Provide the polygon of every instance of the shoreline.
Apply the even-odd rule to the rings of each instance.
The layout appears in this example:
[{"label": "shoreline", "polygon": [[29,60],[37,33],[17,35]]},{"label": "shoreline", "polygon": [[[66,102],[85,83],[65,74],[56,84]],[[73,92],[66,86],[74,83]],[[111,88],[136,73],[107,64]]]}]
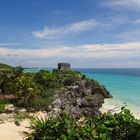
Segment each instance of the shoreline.
[{"label": "shoreline", "polygon": [[[103,104],[101,108],[100,109],[101,113],[105,113],[109,111],[113,113],[119,113],[121,111],[121,107],[125,105],[125,104],[120,103],[116,102],[112,99],[105,99]],[[129,105],[126,105],[126,108],[129,109],[130,109],[131,113],[138,119],[140,119],[140,110],[136,109],[133,109],[135,108]]]}]

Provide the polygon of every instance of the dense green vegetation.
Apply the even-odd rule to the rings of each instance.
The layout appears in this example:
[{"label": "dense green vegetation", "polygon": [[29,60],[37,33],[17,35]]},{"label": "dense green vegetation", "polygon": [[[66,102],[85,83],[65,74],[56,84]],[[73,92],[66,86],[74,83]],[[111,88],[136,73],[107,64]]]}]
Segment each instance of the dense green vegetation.
[{"label": "dense green vegetation", "polygon": [[6,64],[0,63],[0,69],[12,69],[12,67],[11,66]]},{"label": "dense green vegetation", "polygon": [[[21,120],[25,118],[29,118],[33,120],[31,126],[32,132],[28,136],[27,140],[140,140],[140,120],[135,119],[135,117],[125,108],[123,106],[121,112],[113,115],[110,113],[104,114],[100,117],[88,118],[82,118],[78,121],[73,118],[62,111],[57,117],[43,120],[43,119],[39,120],[39,119],[35,120],[27,114],[17,114],[15,117],[16,120]],[[5,105],[8,101],[8,103],[12,103],[18,107],[23,107],[30,111],[31,110],[47,110],[49,105],[53,102],[53,98],[54,94],[58,91],[63,91],[67,86],[71,86],[76,82],[80,81],[81,79],[88,80],[85,75],[83,75],[79,72],[74,71],[70,70],[63,71],[55,70],[51,72],[45,70],[41,70],[36,73],[24,73],[22,67],[16,67],[14,68],[8,65],[0,64],[0,113],[3,113],[5,110]],[[105,88],[100,85],[97,81],[89,80],[93,82],[95,87],[97,87],[98,92],[100,88]],[[93,96],[86,96],[85,99],[89,102],[93,100]]]},{"label": "dense green vegetation", "polygon": [[140,120],[135,119],[133,115],[124,107],[122,107],[121,113],[117,113],[113,115],[110,113],[104,114],[99,118],[95,118],[91,119],[83,118],[81,120],[77,121],[71,118],[71,117],[64,113],[59,114],[55,119],[44,119],[46,120],[40,119],[34,120],[32,123],[31,128],[33,131],[28,136],[27,140],[78,140],[139,140],[140,138]]},{"label": "dense green vegetation", "polygon": [[1,69],[0,74],[0,90],[1,96],[9,95],[13,95],[15,97],[9,100],[17,106],[25,107],[25,108],[29,110],[34,108],[35,110],[39,110],[41,109],[46,110],[46,109],[48,106],[53,100],[53,98],[52,98],[55,93],[57,89],[62,89],[63,91],[63,87],[70,85],[74,82],[80,80],[82,74],[79,74],[81,73],[70,70],[66,71],[59,71],[55,70],[52,72],[50,72],[46,70],[40,70],[39,72],[35,73],[24,73],[22,67],[18,67],[14,68],[11,67],[11,69]]}]

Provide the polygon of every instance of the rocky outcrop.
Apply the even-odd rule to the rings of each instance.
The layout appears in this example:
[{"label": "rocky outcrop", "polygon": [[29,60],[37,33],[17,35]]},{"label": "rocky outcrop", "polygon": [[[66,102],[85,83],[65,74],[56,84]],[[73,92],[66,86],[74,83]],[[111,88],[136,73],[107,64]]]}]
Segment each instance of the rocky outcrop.
[{"label": "rocky outcrop", "polygon": [[71,86],[69,86],[65,87],[62,91],[58,91],[58,92],[54,97],[54,101],[51,105],[50,108],[51,112],[53,110],[55,113],[55,110],[62,110],[70,114],[73,118],[78,119],[82,117],[82,116],[91,117],[95,116],[96,114],[97,116],[101,115],[101,111],[100,113],[99,108],[101,108],[105,98],[109,98],[112,97],[105,87],[102,86],[97,84],[95,81],[87,79],[82,79],[79,81],[74,82]]}]

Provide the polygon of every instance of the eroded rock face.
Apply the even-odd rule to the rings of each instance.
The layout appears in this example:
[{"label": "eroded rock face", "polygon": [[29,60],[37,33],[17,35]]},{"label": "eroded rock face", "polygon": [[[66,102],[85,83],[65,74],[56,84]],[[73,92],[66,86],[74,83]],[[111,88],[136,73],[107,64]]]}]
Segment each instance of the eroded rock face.
[{"label": "eroded rock face", "polygon": [[103,103],[104,103],[104,99],[112,97],[105,87],[101,86],[97,86],[93,81],[84,79],[85,80],[78,81],[74,83],[70,86],[68,86],[62,91],[58,93],[55,96],[54,102],[51,105],[51,110],[54,110],[54,108],[57,110],[63,110],[71,115],[73,118],[78,119],[82,117],[83,116],[89,117],[93,117],[95,115],[99,116],[101,113],[99,110],[100,106],[101,108]]}]

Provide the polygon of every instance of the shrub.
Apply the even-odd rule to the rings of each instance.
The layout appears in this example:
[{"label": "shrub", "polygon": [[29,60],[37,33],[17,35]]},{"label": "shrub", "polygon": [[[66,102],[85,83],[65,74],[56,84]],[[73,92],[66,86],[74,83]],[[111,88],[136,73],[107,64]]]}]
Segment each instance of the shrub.
[{"label": "shrub", "polygon": [[35,74],[34,78],[36,82],[40,84],[45,88],[51,89],[52,88],[56,88],[60,87],[61,83],[59,80],[58,75],[55,73],[51,73],[47,71],[43,70],[41,70],[41,71]]},{"label": "shrub", "polygon": [[28,140],[79,140],[139,140],[140,138],[140,120],[135,119],[133,115],[130,113],[131,112],[123,107],[120,113],[113,114],[109,113],[103,115],[101,116],[103,117],[90,119],[86,118],[82,118],[78,121],[75,120],[63,112],[59,114],[56,118],[52,119],[47,119],[43,120],[43,119],[40,120],[38,119],[32,122],[31,127],[30,127],[33,131],[29,135],[27,139]]},{"label": "shrub", "polygon": [[59,81],[62,82],[63,85],[68,86],[69,86],[75,82],[81,80],[83,75],[79,72],[70,70],[63,70],[65,71],[61,70],[56,72],[55,72],[58,76],[59,77]]},{"label": "shrub", "polygon": [[64,139],[74,140],[76,138],[75,135],[75,125],[76,125],[68,115],[64,113],[62,113],[54,119],[47,119],[49,120],[45,119],[44,120],[42,119],[36,119],[36,120],[32,122],[32,124],[30,128],[34,130],[33,133],[29,134],[28,138],[26,139],[29,140],[57,140],[55,139],[66,140]]},{"label": "shrub", "polygon": [[40,97],[39,95],[37,99],[32,101],[32,104],[36,110],[49,110],[49,106],[54,100],[54,98],[53,98],[56,91],[56,89],[45,89],[41,92]]}]

